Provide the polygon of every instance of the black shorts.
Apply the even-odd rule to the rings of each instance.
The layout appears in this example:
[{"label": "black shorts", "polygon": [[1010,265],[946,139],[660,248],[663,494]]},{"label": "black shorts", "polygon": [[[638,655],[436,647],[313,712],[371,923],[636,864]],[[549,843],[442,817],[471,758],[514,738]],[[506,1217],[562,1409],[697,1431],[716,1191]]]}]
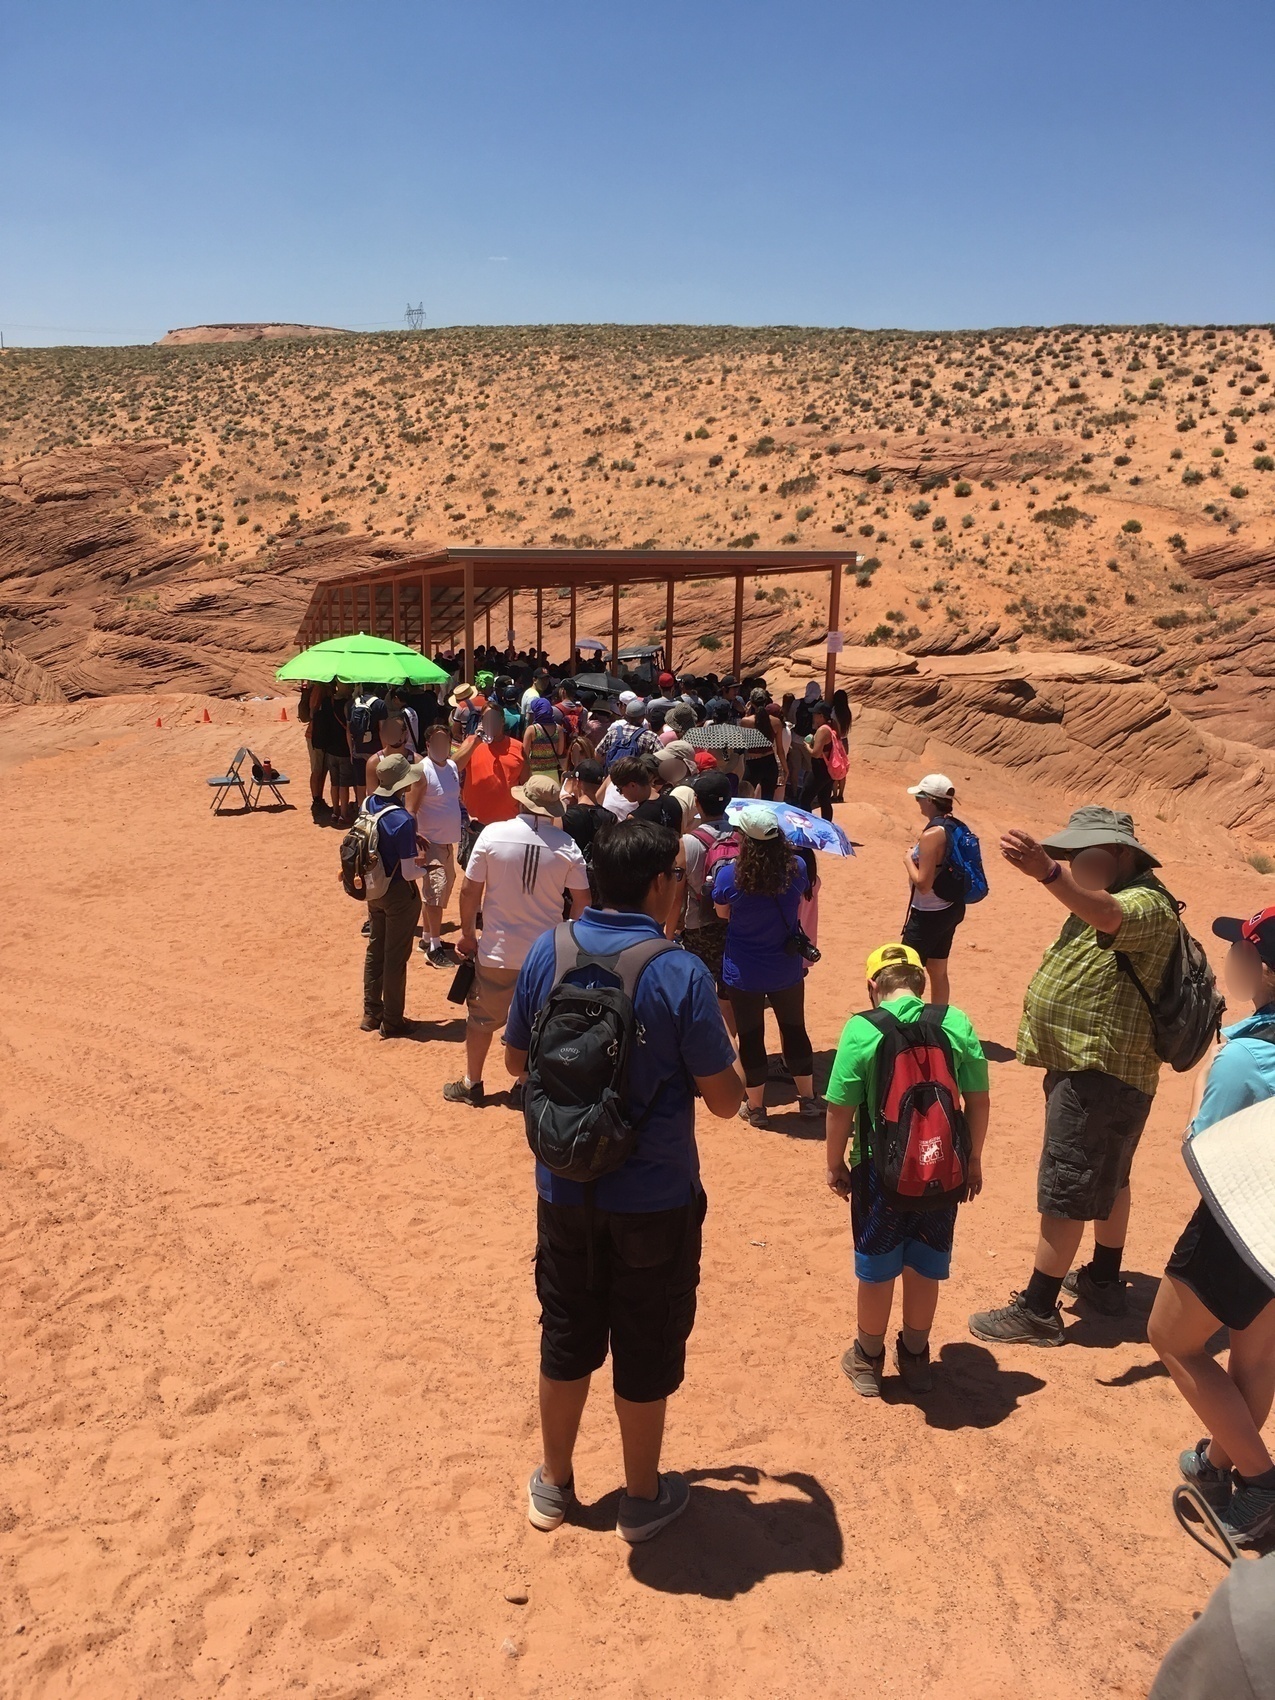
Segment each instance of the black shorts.
[{"label": "black shorts", "polygon": [[772,800],[779,781],[779,766],[777,758],[772,754],[750,758],[745,762],[744,777],[746,783],[758,789],[760,797],[768,800]]},{"label": "black shorts", "polygon": [[1038,1174],[1038,1209],[1042,1215],[1081,1221],[1104,1220],[1111,1212],[1120,1191],[1128,1184],[1133,1158],[1150,1111],[1152,1097],[1109,1075],[1093,1070],[1070,1072],[1048,1071],[1043,1079],[1046,1102],[1045,1136]]},{"label": "black shorts", "polygon": [[910,907],[900,941],[915,950],[924,962],[931,960],[946,961],[950,955],[955,932],[965,916],[965,905],[957,903],[944,910],[921,910]]},{"label": "black shorts", "polygon": [[1207,1204],[1201,1201],[1180,1237],[1166,1266],[1166,1273],[1190,1289],[1212,1315],[1230,1330],[1249,1328],[1275,1296],[1273,1291],[1241,1256]]},{"label": "black shorts", "polygon": [[593,1278],[589,1287],[589,1225],[587,1207],[538,1201],[536,1287],[541,1309],[541,1372],[552,1381],[575,1381],[600,1369],[610,1348],[614,1393],[634,1403],[657,1401],[675,1392],[684,1378],[686,1344],[694,1324],[706,1199],[702,1193],[681,1209],[642,1213],[592,1212]]}]

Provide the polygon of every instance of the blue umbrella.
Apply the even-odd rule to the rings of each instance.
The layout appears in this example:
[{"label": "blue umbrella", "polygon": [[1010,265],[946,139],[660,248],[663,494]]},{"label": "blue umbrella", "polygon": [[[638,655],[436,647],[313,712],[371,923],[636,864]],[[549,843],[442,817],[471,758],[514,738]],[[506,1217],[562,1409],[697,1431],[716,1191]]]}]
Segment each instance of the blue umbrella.
[{"label": "blue umbrella", "polygon": [[850,857],[855,854],[850,838],[840,826],[793,805],[744,799],[737,799],[727,804],[727,815],[733,819],[745,807],[763,807],[774,813],[778,819],[781,831],[789,843],[839,857]]}]

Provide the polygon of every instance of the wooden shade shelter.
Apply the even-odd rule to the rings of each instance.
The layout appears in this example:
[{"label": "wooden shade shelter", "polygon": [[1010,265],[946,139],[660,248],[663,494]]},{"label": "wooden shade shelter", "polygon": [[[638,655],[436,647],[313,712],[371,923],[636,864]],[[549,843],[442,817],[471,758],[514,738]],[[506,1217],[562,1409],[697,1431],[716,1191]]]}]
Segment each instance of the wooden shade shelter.
[{"label": "wooden shade shelter", "polygon": [[[359,630],[416,646],[428,654],[441,645],[462,646],[472,673],[476,619],[483,614],[490,646],[492,611],[505,603],[507,628],[513,630],[516,594],[535,593],[537,650],[543,648],[544,592],[566,590],[569,595],[569,651],[575,654],[577,634],[577,594],[580,589],[611,588],[611,649],[613,658],[621,642],[621,588],[641,583],[663,583],[666,587],[664,646],[670,667],[673,661],[676,586],[707,580],[734,582],[732,670],[737,677],[741,671],[744,589],[747,578],[825,572],[829,578],[827,695],[833,690],[843,574],[857,560],[853,550],[639,550],[448,547],[323,579],[316,585],[296,638],[300,647]],[[698,623],[692,615],[688,622],[693,633]]]}]

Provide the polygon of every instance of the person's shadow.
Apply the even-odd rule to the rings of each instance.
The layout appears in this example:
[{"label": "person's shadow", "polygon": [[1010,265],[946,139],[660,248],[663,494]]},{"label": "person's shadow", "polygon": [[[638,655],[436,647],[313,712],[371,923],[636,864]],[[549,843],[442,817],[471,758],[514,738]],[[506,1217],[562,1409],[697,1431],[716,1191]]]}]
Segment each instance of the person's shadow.
[{"label": "person's shadow", "polygon": [[968,1428],[987,1429],[1001,1424],[1018,1408],[1019,1400],[1043,1389],[1047,1383],[1028,1371],[1001,1368],[990,1350],[970,1342],[957,1341],[944,1344],[936,1360],[933,1392],[915,1396],[903,1394],[902,1383],[890,1377],[883,1383],[883,1396],[892,1402],[904,1400],[917,1403],[930,1427],[952,1431]]},{"label": "person's shadow", "polygon": [[[630,1557],[631,1573],[638,1582],[661,1592],[727,1600],[747,1592],[772,1574],[827,1574],[842,1567],[845,1544],[831,1499],[817,1479],[800,1471],[773,1476],[753,1466],[736,1465],[683,1473],[692,1490],[687,1513],[650,1543],[633,1547]],[[582,1521],[613,1529],[618,1495],[611,1495],[585,1511]]]}]

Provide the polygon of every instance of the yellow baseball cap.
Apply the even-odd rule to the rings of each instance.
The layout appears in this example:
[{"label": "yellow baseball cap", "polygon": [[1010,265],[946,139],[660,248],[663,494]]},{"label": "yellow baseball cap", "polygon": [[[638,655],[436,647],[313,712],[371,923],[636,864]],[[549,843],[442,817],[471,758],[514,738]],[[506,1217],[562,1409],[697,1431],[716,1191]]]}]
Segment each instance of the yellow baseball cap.
[{"label": "yellow baseball cap", "polygon": [[878,947],[868,956],[866,964],[866,975],[869,980],[874,979],[886,966],[903,965],[919,968],[924,966],[920,957],[913,948],[901,943],[890,943]]}]

